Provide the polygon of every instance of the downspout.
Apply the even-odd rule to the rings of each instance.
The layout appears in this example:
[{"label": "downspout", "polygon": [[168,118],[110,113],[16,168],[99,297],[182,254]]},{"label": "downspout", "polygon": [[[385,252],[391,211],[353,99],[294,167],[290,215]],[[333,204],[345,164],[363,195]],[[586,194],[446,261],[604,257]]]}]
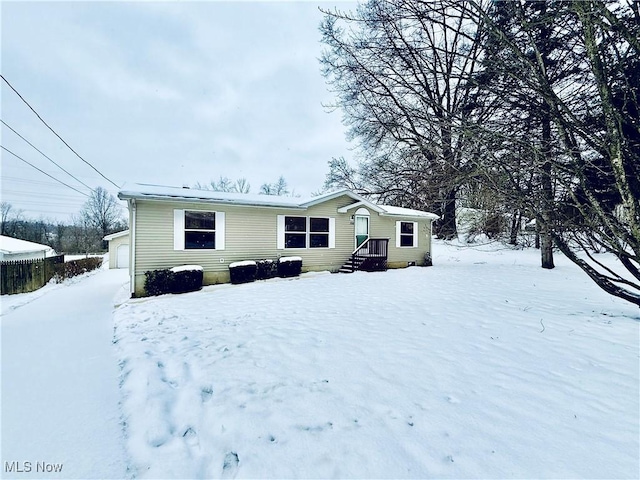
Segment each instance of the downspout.
[{"label": "downspout", "polygon": [[432,266],[433,264],[433,255],[432,248],[433,228],[433,220],[432,218],[429,222],[429,227],[430,231],[429,236],[429,243],[428,241],[429,247],[429,256],[431,260]]},{"label": "downspout", "polygon": [[129,208],[131,217],[130,226],[130,256],[129,260],[130,284],[130,291],[132,298],[135,294],[135,269],[136,239],[136,204],[135,199],[129,199]]}]

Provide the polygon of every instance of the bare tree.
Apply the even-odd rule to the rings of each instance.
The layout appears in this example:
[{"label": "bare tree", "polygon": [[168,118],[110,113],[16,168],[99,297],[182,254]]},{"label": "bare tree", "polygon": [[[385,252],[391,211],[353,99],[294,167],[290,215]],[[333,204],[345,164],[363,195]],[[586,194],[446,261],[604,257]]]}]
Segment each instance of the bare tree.
[{"label": "bare tree", "polygon": [[[638,87],[640,80],[640,8],[637,2],[610,4],[601,1],[537,2],[519,1],[496,5],[510,9],[515,13],[510,24],[503,24],[495,14],[495,4],[488,5],[474,2],[474,8],[495,43],[520,65],[516,70],[502,71],[512,79],[509,96],[523,99],[524,109],[509,108],[509,112],[530,112],[542,127],[539,145],[495,128],[490,122],[474,126],[485,148],[485,173],[489,182],[496,177],[491,174],[497,170],[508,180],[505,192],[532,214],[546,234],[565,255],[579,266],[605,291],[640,306],[640,126]],[[515,181],[513,165],[506,161],[512,143],[527,143],[529,166],[543,195],[536,195]],[[619,262],[615,265],[605,263],[594,254],[594,249],[612,252]],[[536,27],[536,19],[525,14],[529,8],[544,11],[537,21],[545,23]],[[559,35],[567,39],[550,48],[550,42]],[[490,92],[495,84],[487,83],[485,91]],[[559,64],[563,68],[561,77],[556,75]]]},{"label": "bare tree", "polygon": [[237,179],[235,182],[226,177],[220,176],[218,181],[211,180],[209,184],[200,184],[199,182],[195,184],[195,188],[221,192],[244,193],[250,193],[250,185],[245,177]]},{"label": "bare tree", "polygon": [[281,175],[276,182],[272,183],[265,183],[261,186],[260,190],[260,194],[268,195],[287,196],[293,193],[289,191],[287,183],[284,177]]},{"label": "bare tree", "polygon": [[122,213],[121,207],[116,198],[101,187],[97,187],[91,194],[89,198],[85,203],[80,214],[83,226],[93,228],[100,239],[112,232],[118,225],[122,224]]},{"label": "bare tree", "polygon": [[457,193],[467,175],[465,157],[468,139],[462,126],[467,119],[480,116],[472,95],[473,89],[468,79],[478,68],[481,53],[480,24],[473,21],[465,1],[433,0],[425,3],[408,0],[372,0],[356,8],[356,12],[325,11],[325,18],[320,28],[323,42],[327,47],[321,59],[323,73],[338,97],[333,107],[342,108],[350,139],[358,139],[363,160],[356,171],[346,167],[342,161],[331,163],[330,182],[356,183],[364,191],[382,200],[403,206],[435,210],[441,217],[435,231],[444,238],[456,237],[455,213]]},{"label": "bare tree", "polygon": [[235,192],[240,193],[246,194],[250,193],[250,191],[251,187],[246,178],[243,177],[236,180],[233,188]]},{"label": "bare tree", "polygon": [[0,203],[0,234],[5,235],[7,222],[9,219],[12,208],[12,204],[8,202],[4,201]]}]

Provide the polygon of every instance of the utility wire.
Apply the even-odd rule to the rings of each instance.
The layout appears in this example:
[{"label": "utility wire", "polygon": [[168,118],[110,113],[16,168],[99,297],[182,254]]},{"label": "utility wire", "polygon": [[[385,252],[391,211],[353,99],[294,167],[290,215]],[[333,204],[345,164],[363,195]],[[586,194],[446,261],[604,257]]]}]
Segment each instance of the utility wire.
[{"label": "utility wire", "polygon": [[63,142],[76,156],[95,171],[106,180],[108,181],[117,188],[121,188],[118,185],[108,178],[103,174],[95,167],[81,156],[51,127],[47,124],[44,120],[37,112],[22,96],[9,82],[4,76],[0,74],[0,77],[18,96],[33,112],[43,124]]},{"label": "utility wire", "polygon": [[10,154],[27,164],[44,174],[61,184],[87,197],[90,197],[87,194],[61,181],[44,171],[22,158],[6,148],[0,144],[0,148],[1,148]]},{"label": "utility wire", "polygon": [[12,188],[7,188],[7,186],[3,184],[2,193],[4,194],[17,195],[21,197],[36,197],[40,199],[45,199],[49,198],[57,200],[67,201],[77,201],[78,197],[74,194],[73,195],[69,194],[68,195],[56,193],[48,191],[42,191],[38,192],[21,190],[16,190]]},{"label": "utility wire", "polygon": [[14,133],[28,144],[42,155],[59,168],[70,176],[93,192],[93,188],[89,186],[80,180],[61,166],[48,156],[35,146],[28,140],[19,133],[4,121],[0,118],[0,122],[8,128]]}]

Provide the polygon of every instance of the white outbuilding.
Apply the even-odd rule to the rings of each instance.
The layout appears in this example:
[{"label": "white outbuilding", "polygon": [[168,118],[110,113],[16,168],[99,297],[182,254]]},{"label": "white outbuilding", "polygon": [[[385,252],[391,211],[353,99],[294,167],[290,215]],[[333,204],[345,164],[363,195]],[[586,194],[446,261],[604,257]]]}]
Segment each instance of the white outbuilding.
[{"label": "white outbuilding", "polygon": [[109,269],[124,268],[129,268],[129,230],[126,230],[105,236],[103,240],[108,241],[109,245]]},{"label": "white outbuilding", "polygon": [[5,236],[0,236],[0,261],[33,260],[37,260],[57,255],[56,254],[55,250],[50,246],[27,241]]}]

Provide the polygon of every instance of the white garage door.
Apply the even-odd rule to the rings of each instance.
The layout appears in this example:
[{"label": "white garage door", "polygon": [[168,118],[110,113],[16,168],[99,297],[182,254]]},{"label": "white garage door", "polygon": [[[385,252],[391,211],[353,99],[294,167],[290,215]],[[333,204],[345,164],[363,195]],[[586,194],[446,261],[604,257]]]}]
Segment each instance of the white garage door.
[{"label": "white garage door", "polygon": [[129,264],[129,244],[120,244],[117,249],[117,255],[116,268],[128,268]]}]

